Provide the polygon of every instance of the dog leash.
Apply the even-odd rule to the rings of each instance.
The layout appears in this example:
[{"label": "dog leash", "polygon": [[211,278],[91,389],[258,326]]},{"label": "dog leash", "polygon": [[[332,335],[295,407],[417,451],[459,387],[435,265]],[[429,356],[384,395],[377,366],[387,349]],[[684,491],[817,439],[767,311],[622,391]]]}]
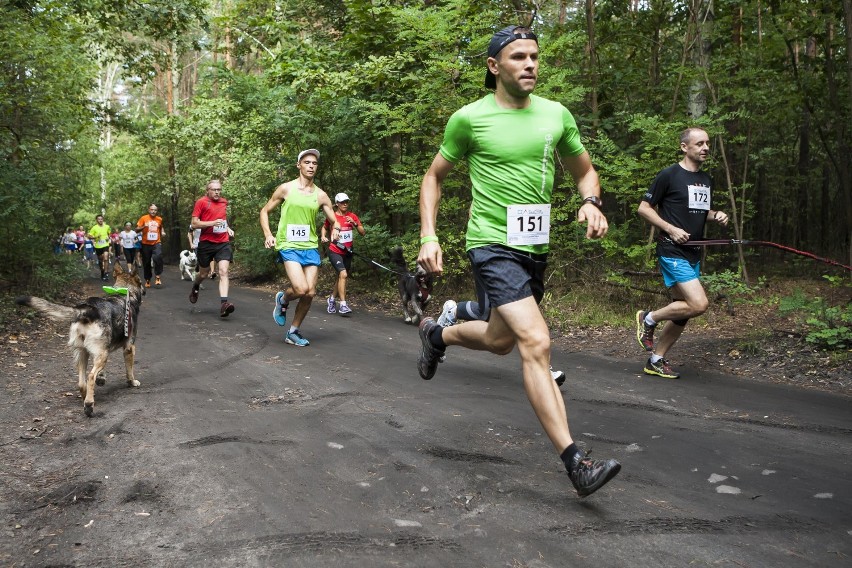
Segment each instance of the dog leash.
[{"label": "dog leash", "polygon": [[834,260],[818,256],[810,252],[800,250],[773,242],[756,240],[720,239],[707,239],[703,240],[690,240],[680,245],[683,246],[707,246],[730,245],[757,246],[765,246],[774,248],[824,263],[842,268],[848,271],[852,271],[852,266],[846,265]]},{"label": "dog leash", "polygon": [[341,243],[337,242],[333,242],[337,247],[343,249],[347,250],[348,254],[351,254],[363,260],[368,263],[376,266],[382,269],[387,271],[398,275],[403,276],[411,274],[407,272],[401,272],[387,267],[368,257],[355,252],[354,250],[344,247]]}]

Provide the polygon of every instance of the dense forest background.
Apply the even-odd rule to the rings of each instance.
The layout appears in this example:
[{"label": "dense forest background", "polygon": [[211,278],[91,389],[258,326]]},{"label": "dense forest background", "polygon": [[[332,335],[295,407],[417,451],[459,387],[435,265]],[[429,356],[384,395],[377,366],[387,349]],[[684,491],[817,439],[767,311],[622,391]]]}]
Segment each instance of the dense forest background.
[{"label": "dense forest background", "polygon": [[[360,247],[378,257],[394,244],[403,244],[410,260],[417,254],[419,183],[439,144],[450,113],[486,93],[483,83],[486,45],[493,31],[511,23],[531,24],[539,36],[542,58],[537,94],[560,101],[573,112],[600,176],[611,230],[604,241],[588,242],[574,219],[579,200],[568,175],[558,174],[552,248],[553,279],[611,278],[653,266],[651,234],[634,210],[657,171],[679,159],[677,133],[688,124],[704,126],[713,144],[714,207],[729,212],[733,225],[726,233],[713,224],[709,237],[770,240],[849,263],[852,239],[852,34],[852,0],[512,0],[0,0],[0,240],[0,285],[7,290],[47,283],[60,265],[52,244],[67,226],[90,225],[102,210],[109,225],[136,221],[151,201],[158,204],[167,224],[166,254],[173,259],[183,247],[192,205],[211,176],[221,176],[231,208],[238,268],[247,277],[267,277],[275,270],[256,217],[277,183],[294,177],[297,151],[314,146],[323,153],[317,183],[331,194],[345,190],[369,231]],[[462,165],[446,183],[439,224],[451,278],[464,278],[463,231],[469,196],[468,177]],[[768,250],[713,250],[711,270],[728,270],[748,282],[750,268],[821,275],[827,267]]]}]

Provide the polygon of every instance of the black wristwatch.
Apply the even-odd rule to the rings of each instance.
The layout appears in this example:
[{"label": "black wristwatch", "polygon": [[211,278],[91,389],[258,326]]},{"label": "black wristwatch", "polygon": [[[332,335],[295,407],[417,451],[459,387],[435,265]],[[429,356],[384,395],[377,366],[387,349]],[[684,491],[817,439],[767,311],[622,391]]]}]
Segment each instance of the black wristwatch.
[{"label": "black wristwatch", "polygon": [[597,195],[596,197],[595,195],[584,198],[582,203],[584,204],[586,203],[590,203],[599,208],[599,209],[602,208],[603,204],[602,200]]}]

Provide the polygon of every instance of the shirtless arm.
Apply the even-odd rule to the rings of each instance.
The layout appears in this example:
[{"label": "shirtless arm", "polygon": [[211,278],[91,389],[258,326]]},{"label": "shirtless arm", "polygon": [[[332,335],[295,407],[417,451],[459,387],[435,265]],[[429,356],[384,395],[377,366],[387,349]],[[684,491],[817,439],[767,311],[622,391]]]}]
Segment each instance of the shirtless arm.
[{"label": "shirtless arm", "polygon": [[274,248],[277,240],[270,230],[269,221],[269,213],[281,205],[287,197],[289,191],[289,187],[286,183],[278,186],[273,193],[269,200],[260,211],[260,224],[265,236],[264,244],[265,248]]},{"label": "shirtless arm", "polygon": [[332,242],[336,241],[339,234],[340,225],[337,219],[332,206],[331,201],[327,194],[323,191],[320,191],[318,198],[318,203],[323,212],[331,225],[331,229],[329,238]]}]

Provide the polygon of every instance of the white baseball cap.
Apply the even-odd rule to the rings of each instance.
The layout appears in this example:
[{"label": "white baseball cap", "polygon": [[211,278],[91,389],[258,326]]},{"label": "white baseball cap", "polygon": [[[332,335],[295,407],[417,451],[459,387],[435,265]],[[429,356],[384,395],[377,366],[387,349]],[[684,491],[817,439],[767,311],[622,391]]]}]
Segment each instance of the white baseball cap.
[{"label": "white baseball cap", "polygon": [[297,163],[299,163],[303,157],[303,156],[307,154],[311,154],[315,155],[318,160],[320,158],[320,154],[318,150],[316,149],[307,149],[302,151],[298,154],[297,161]]},{"label": "white baseball cap", "polygon": [[345,193],[342,192],[335,195],[335,203],[340,203],[345,201],[349,201],[349,196]]}]

